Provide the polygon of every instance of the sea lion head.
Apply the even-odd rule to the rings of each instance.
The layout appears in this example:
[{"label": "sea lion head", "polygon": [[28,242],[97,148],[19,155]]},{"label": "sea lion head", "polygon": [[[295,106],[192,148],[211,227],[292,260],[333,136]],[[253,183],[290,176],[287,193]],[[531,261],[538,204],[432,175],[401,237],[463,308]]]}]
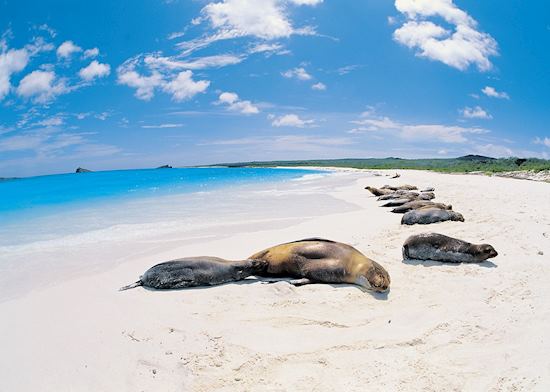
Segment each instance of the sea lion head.
[{"label": "sea lion head", "polygon": [[380,265],[375,262],[371,262],[369,266],[367,266],[361,275],[357,278],[357,284],[377,292],[384,292],[388,290],[391,282],[390,277],[387,271]]},{"label": "sea lion head", "polygon": [[487,244],[483,244],[479,245],[473,245],[472,248],[472,254],[478,259],[482,261],[491,258],[495,257],[499,254],[498,253],[491,245]]}]

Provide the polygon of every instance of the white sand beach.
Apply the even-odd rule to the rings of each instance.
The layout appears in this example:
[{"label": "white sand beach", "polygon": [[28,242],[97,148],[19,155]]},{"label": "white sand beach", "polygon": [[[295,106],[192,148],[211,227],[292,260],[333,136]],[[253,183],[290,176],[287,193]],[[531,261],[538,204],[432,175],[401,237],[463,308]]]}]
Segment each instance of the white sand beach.
[{"label": "white sand beach", "polygon": [[[413,391],[550,391],[550,282],[550,184],[504,178],[402,171],[399,179],[353,170],[344,170],[325,177],[318,176],[265,190],[247,202],[245,193],[227,212],[215,206],[204,215],[205,226],[180,230],[172,226],[164,231],[149,230],[157,223],[151,223],[133,236],[125,236],[126,226],[111,230],[109,234],[88,233],[24,247],[6,247],[0,257],[25,264],[1,289],[0,358],[0,391],[358,391],[362,390]],[[251,280],[209,288],[161,292],[139,288],[119,293],[118,288],[134,281],[151,265],[175,258],[202,254],[240,260],[268,246],[309,237],[323,237],[351,244],[386,268],[393,279],[388,295],[367,294],[354,286],[317,284],[295,288],[287,283],[263,284]],[[380,186],[389,183],[436,187],[436,201],[452,204],[466,221],[407,227],[400,225],[401,216],[379,206],[379,202],[363,188],[367,185]],[[410,234],[434,231],[476,243],[491,243],[500,255],[480,265],[416,264],[402,262],[401,245]],[[247,212],[246,206],[262,200],[266,208],[256,206]]]}]

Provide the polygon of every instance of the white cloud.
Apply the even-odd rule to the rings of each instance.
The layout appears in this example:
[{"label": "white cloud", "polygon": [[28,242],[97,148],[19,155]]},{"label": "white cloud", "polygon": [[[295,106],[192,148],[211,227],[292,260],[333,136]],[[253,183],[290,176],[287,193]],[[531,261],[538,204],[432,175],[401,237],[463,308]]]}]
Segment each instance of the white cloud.
[{"label": "white cloud", "polygon": [[[269,40],[288,37],[294,34],[304,34],[311,33],[311,29],[296,29],[288,17],[287,1],[281,0],[223,0],[223,1],[206,5],[202,10],[203,19],[207,19],[212,27],[217,30],[216,35],[216,39],[223,39],[247,36],[251,36]],[[290,2],[299,5],[318,5],[321,1],[316,0],[291,0]]]},{"label": "white cloud", "polygon": [[298,115],[294,114],[289,114],[277,117],[271,116],[269,117],[273,120],[272,122],[272,126],[277,127],[294,127],[301,128],[310,127],[314,125],[315,121],[313,120],[307,120],[301,119]]},{"label": "white cloud", "polygon": [[467,135],[474,134],[484,134],[488,132],[487,130],[480,128],[463,127],[450,125],[436,124],[406,124],[393,120],[388,117],[382,117],[376,116],[373,110],[362,113],[363,119],[351,122],[361,126],[353,129],[347,133],[358,133],[382,131],[390,132],[394,132],[401,138],[407,140],[431,141],[435,142],[454,143],[464,143],[468,141]]},{"label": "white cloud", "polygon": [[286,78],[295,78],[299,80],[307,81],[312,79],[312,76],[309,74],[307,72],[303,67],[299,67],[288,70],[282,73],[282,76]]},{"label": "white cloud", "polygon": [[36,70],[28,74],[21,80],[17,89],[17,94],[22,97],[27,98],[31,98],[38,103],[46,103],[59,95],[69,92],[72,89],[66,85],[64,79],[58,79],[53,71],[42,71]]},{"label": "white cloud", "polygon": [[342,76],[350,73],[360,68],[361,66],[362,65],[352,64],[354,65],[349,65],[341,67],[337,69],[337,73]]},{"label": "white cloud", "polygon": [[[477,30],[477,22],[464,11],[460,9],[450,0],[395,0],[395,7],[407,17],[408,21],[395,31],[393,36],[396,41],[406,46],[417,50],[416,55],[438,61],[460,70],[465,70],[471,65],[476,65],[480,71],[487,71],[493,67],[488,57],[498,55],[497,42],[488,34]],[[442,17],[447,23],[454,25],[454,32],[425,19],[430,18]]]},{"label": "white cloud", "polygon": [[228,109],[232,111],[236,111],[245,114],[255,114],[259,113],[258,107],[254,105],[248,100],[240,100],[238,95],[236,93],[228,92],[224,92],[220,94],[217,104],[227,105]]},{"label": "white cloud", "polygon": [[171,40],[179,38],[185,35],[185,32],[181,31],[182,32],[176,32],[170,33],[167,37],[168,40]]},{"label": "white cloud", "polygon": [[12,75],[24,69],[28,63],[30,55],[26,49],[18,49],[4,50],[7,48],[1,47],[2,51],[0,54],[0,101],[9,93],[11,86],[10,80]]},{"label": "white cloud", "polygon": [[509,99],[509,95],[505,92],[499,92],[494,88],[489,86],[485,86],[481,91],[487,96],[495,98],[504,99]]},{"label": "white cloud", "polygon": [[511,149],[505,146],[490,144],[486,144],[484,145],[480,145],[475,147],[475,152],[482,155],[493,157],[510,157],[516,155]]},{"label": "white cloud", "polygon": [[58,47],[57,52],[57,56],[60,58],[69,59],[73,53],[74,53],[82,51],[82,48],[76,45],[71,41],[70,40],[64,42]]},{"label": "white cloud", "polygon": [[111,70],[110,65],[106,64],[99,63],[97,60],[93,60],[89,65],[79,70],[79,74],[81,78],[87,81],[91,81],[96,78],[105,77],[109,75]]},{"label": "white cloud", "polygon": [[64,122],[62,118],[58,117],[52,117],[47,119],[46,119],[39,122],[36,124],[38,125],[46,127],[54,127],[62,125]]},{"label": "white cloud", "polygon": [[550,148],[550,138],[546,137],[545,138],[541,138],[537,137],[534,142],[536,144],[540,144],[545,146],[549,148]]},{"label": "white cloud", "polygon": [[156,89],[160,89],[165,92],[172,95],[172,99],[176,101],[182,101],[191,98],[197,94],[206,91],[211,82],[207,80],[194,81],[192,78],[193,74],[190,70],[175,73],[171,70],[163,69],[159,67],[154,67],[149,64],[145,64],[150,70],[150,76],[145,76],[136,71],[136,67],[141,63],[141,55],[128,60],[117,68],[117,82],[136,89],[135,95],[138,99],[149,100],[153,97]]},{"label": "white cloud", "polygon": [[210,84],[210,81],[204,80],[194,81],[192,78],[193,72],[188,70],[179,73],[175,78],[163,85],[163,90],[168,93],[172,94],[172,99],[179,102],[194,97],[196,94],[204,92]]},{"label": "white cloud", "polygon": [[466,107],[460,111],[462,115],[464,118],[473,119],[492,119],[493,117],[485,110],[479,106],[477,106],[473,108],[469,107]]},{"label": "white cloud", "polygon": [[312,85],[311,87],[313,90],[322,91],[326,90],[327,88],[325,84],[321,82],[319,82],[317,83]]},{"label": "white cloud", "polygon": [[94,58],[98,56],[99,54],[99,50],[97,47],[93,47],[95,48],[88,49],[84,51],[83,57],[86,58]]},{"label": "white cloud", "polygon": [[196,70],[210,68],[217,68],[237,64],[243,61],[245,57],[228,54],[219,55],[207,56],[200,58],[191,59],[183,61],[173,57],[166,57],[155,55],[146,55],[143,62],[152,69],[161,69],[176,70],[180,69],[189,70]]},{"label": "white cloud", "polygon": [[148,129],[159,129],[174,128],[178,128],[183,127],[183,124],[177,123],[164,123],[166,124],[152,125],[142,125],[141,128]]}]

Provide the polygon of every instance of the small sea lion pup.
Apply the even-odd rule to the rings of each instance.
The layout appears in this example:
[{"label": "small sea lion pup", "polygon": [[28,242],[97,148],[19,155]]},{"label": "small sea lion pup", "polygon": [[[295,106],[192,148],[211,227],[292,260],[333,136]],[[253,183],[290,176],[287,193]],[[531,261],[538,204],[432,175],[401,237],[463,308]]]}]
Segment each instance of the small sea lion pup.
[{"label": "small sea lion pup", "polygon": [[140,286],[156,289],[177,289],[189,287],[218,285],[224,283],[242,280],[249,276],[258,274],[267,268],[267,262],[259,260],[230,261],[215,257],[200,256],[202,257],[192,257],[179,259],[158,264],[147,270],[140,278],[137,282],[120,288],[121,291]]},{"label": "small sea lion pup", "polygon": [[267,269],[261,276],[307,278],[303,284],[319,282],[324,283],[347,283],[356,285],[379,292],[384,292],[389,288],[390,280],[388,272],[379,264],[368,258],[352,246],[341,243],[319,238],[311,238],[275,246],[259,252],[249,257],[250,260],[267,262]]},{"label": "small sea lion pup", "polygon": [[401,224],[411,225],[416,224],[428,224],[447,221],[464,221],[464,218],[461,214],[451,210],[441,210],[441,209],[425,207],[420,209],[410,211],[405,213],[402,218]]},{"label": "small sea lion pup", "polygon": [[442,203],[435,203],[431,201],[419,200],[414,200],[393,209],[392,212],[395,213],[401,213],[403,214],[409,211],[424,208],[431,207],[435,208],[448,210],[452,210],[452,205],[446,205]]},{"label": "small sea lion pup", "polygon": [[432,260],[444,262],[458,263],[462,262],[467,263],[478,263],[497,256],[498,254],[494,248],[488,244],[477,245],[458,239],[435,233],[426,233],[411,236],[405,242],[402,249],[404,259]]}]

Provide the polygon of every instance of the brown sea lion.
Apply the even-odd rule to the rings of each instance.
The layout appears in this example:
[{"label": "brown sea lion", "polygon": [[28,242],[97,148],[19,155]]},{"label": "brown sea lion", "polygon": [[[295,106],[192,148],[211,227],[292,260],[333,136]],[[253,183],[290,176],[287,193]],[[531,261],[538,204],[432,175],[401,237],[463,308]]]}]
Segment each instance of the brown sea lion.
[{"label": "brown sea lion", "polygon": [[419,210],[412,210],[404,214],[401,221],[401,224],[411,225],[416,224],[428,224],[447,221],[464,221],[464,218],[461,214],[451,210],[444,210],[433,208],[426,207]]},{"label": "brown sea lion", "polygon": [[380,196],[377,200],[381,201],[382,200],[390,200],[395,199],[406,198],[413,199],[418,198],[419,194],[420,193],[401,190],[402,191],[396,191]]},{"label": "brown sea lion", "polygon": [[420,194],[417,198],[420,200],[431,200],[435,198],[435,194],[432,192],[422,192],[424,193],[420,193]]},{"label": "brown sea lion", "polygon": [[140,286],[156,289],[177,289],[189,287],[218,285],[224,283],[242,280],[249,276],[259,274],[267,268],[267,262],[259,260],[230,261],[215,257],[200,256],[202,257],[192,257],[179,259],[161,263],[149,268],[140,278],[137,282],[121,288],[121,291]]},{"label": "brown sea lion", "polygon": [[415,186],[407,184],[404,185],[399,186],[395,186],[385,185],[380,189],[389,189],[394,191],[401,190],[417,190],[419,189]]},{"label": "brown sea lion", "polygon": [[369,191],[375,196],[380,196],[392,193],[393,191],[386,189],[380,189],[373,187],[368,186],[363,189],[365,189]]},{"label": "brown sea lion", "polygon": [[435,233],[426,233],[410,236],[405,242],[402,249],[404,259],[432,260],[444,262],[461,263],[459,262],[471,263],[482,262],[490,258],[496,257],[498,254],[494,248],[488,244],[475,245],[462,240]]},{"label": "brown sea lion", "polygon": [[389,201],[384,204],[381,205],[381,207],[398,207],[411,202],[411,199],[406,198],[404,199],[394,199]]},{"label": "brown sea lion", "polygon": [[435,203],[431,201],[423,200],[414,200],[407,203],[397,207],[392,210],[393,213],[405,213],[412,210],[416,210],[424,208],[431,207],[441,209],[452,210],[452,205],[446,205],[442,203]]},{"label": "brown sea lion", "polygon": [[298,278],[305,278],[312,282],[329,283],[347,283],[356,285],[379,292],[384,292],[389,288],[390,280],[388,272],[379,264],[368,258],[352,246],[328,240],[316,238],[311,238],[275,246],[259,252],[249,257],[249,259],[263,262],[267,262],[267,270],[261,276],[288,276]]}]

